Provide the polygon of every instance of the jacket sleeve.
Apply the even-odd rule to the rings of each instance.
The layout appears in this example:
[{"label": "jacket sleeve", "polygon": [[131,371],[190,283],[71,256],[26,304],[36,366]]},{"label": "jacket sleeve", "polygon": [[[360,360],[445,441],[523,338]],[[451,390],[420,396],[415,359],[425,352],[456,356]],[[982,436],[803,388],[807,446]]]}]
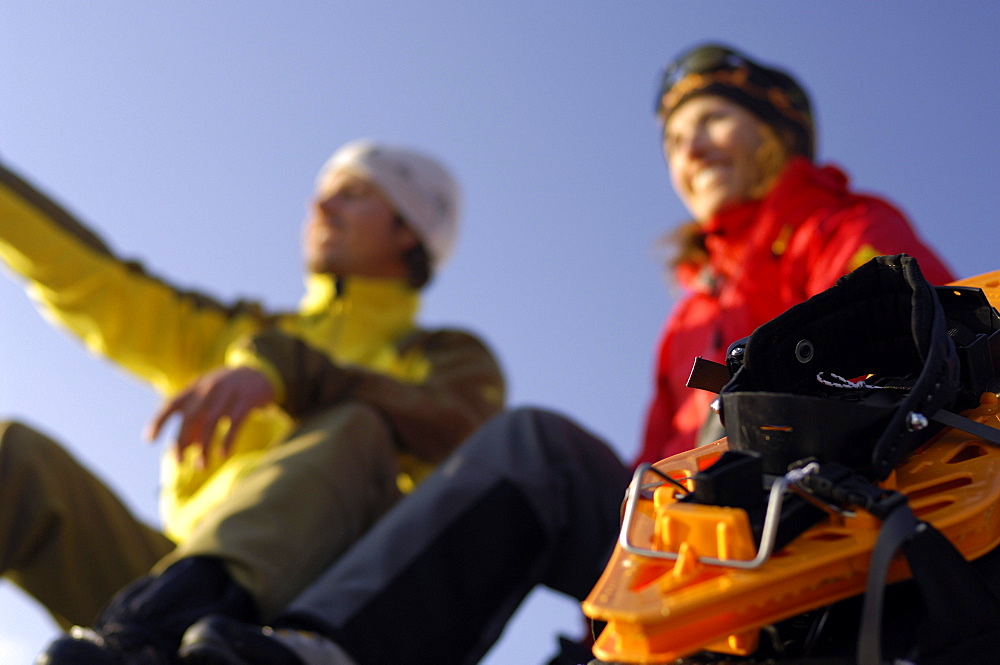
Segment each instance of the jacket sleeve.
[{"label": "jacket sleeve", "polygon": [[905,216],[891,205],[875,197],[859,197],[854,203],[823,219],[807,240],[806,247],[800,258],[806,276],[798,283],[805,284],[806,296],[814,295],[832,286],[840,276],[852,271],[876,256],[904,253],[916,257],[924,275],[932,283],[943,284],[953,280],[952,273],[938,256],[918,236]]},{"label": "jacket sleeve", "polygon": [[299,418],[312,411],[348,400],[359,400],[375,407],[389,421],[401,448],[426,462],[434,464],[442,460],[480,425],[503,408],[504,380],[497,362],[482,342],[470,334],[456,330],[420,331],[407,336],[397,345],[397,351],[406,361],[427,366],[420,381],[403,381],[376,371],[334,363],[328,356],[294,336],[270,328],[251,337],[240,345],[231,356],[238,363],[257,364],[275,382],[279,404],[289,415]]},{"label": "jacket sleeve", "polygon": [[264,317],[260,307],[249,302],[226,306],[200,293],[180,290],[146,273],[140,264],[120,260],[98,236],[44,194],[0,164],[0,258],[26,282],[27,291],[44,315],[79,337],[91,351],[103,355],[167,393],[176,391],[202,372],[221,363],[232,340],[259,328]]}]

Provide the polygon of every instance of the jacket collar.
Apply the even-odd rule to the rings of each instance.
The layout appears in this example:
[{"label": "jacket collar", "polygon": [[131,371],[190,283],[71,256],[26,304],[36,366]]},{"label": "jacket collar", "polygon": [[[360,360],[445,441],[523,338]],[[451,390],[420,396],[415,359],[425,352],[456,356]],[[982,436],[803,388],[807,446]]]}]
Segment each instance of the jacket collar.
[{"label": "jacket collar", "polygon": [[306,279],[306,292],[300,304],[300,313],[313,321],[313,334],[327,339],[326,344],[333,344],[335,356],[343,360],[361,361],[415,328],[415,318],[420,306],[419,292],[407,284],[405,280],[371,278],[356,276],[341,278],[327,274],[309,274]]},{"label": "jacket collar", "polygon": [[730,276],[741,271],[749,253],[763,246],[770,247],[779,234],[789,233],[805,220],[808,211],[817,207],[827,197],[837,197],[847,191],[848,177],[834,165],[817,166],[803,157],[793,157],[775,183],[764,198],[735,205],[716,214],[704,224],[705,239],[709,254],[709,262],[699,268],[690,266],[678,270],[678,280],[686,287],[700,292],[713,291],[720,276]]}]

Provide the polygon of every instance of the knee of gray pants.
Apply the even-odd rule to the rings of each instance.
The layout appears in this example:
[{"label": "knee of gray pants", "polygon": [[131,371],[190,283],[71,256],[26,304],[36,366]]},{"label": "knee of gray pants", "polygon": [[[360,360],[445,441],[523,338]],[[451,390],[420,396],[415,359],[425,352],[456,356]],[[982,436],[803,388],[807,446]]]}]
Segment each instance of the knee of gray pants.
[{"label": "knee of gray pants", "polygon": [[609,446],[566,416],[544,409],[526,407],[512,410],[496,416],[480,429],[443,465],[442,472],[449,473],[464,465],[478,469],[483,477],[501,477],[513,483],[528,499],[551,531],[560,531],[576,511],[595,512],[617,524],[618,509],[629,480],[629,472]]}]

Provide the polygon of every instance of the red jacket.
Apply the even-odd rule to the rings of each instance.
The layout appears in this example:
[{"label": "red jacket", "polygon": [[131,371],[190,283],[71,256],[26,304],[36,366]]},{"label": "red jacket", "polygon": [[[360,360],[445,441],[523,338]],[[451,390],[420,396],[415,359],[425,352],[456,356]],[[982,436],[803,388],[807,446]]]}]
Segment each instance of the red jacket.
[{"label": "red jacket", "polygon": [[803,158],[794,158],[766,198],[730,208],[712,218],[705,227],[709,261],[703,268],[681,267],[676,277],[686,292],[668,318],[660,341],[654,397],[649,409],[643,447],[635,463],[656,461],[692,448],[699,428],[705,420],[714,394],[684,387],[695,357],[700,356],[722,363],[727,346],[793,305],[832,286],[839,277],[878,255],[906,253],[917,258],[924,276],[933,284],[949,283],[955,278],[938,257],[920,240],[902,213],[884,200],[849,191],[847,176],[834,166],[817,167]]}]

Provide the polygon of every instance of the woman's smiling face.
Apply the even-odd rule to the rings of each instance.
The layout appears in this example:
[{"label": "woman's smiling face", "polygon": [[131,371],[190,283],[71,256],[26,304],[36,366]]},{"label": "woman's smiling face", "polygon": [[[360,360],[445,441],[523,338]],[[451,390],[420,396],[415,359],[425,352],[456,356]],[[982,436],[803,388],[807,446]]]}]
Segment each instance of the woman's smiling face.
[{"label": "woman's smiling face", "polygon": [[762,148],[769,138],[778,139],[773,130],[748,110],[725,98],[712,95],[701,95],[685,102],[670,115],[664,129],[663,148],[675,190],[696,221],[704,222],[726,207],[762,196],[774,175],[773,168],[765,168],[761,159]]}]

